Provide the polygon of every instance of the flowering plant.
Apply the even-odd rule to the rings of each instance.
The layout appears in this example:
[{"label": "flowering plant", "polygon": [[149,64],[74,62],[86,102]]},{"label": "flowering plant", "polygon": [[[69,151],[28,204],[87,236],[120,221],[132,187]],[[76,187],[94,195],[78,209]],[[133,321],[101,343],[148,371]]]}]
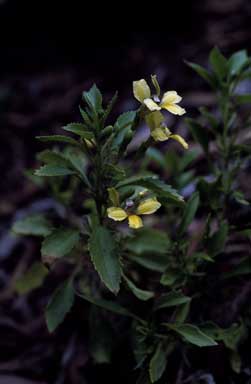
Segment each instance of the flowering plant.
[{"label": "flowering plant", "polygon": [[[179,104],[182,100],[175,90],[162,93],[156,76],[151,77],[153,93],[144,78],[133,82],[133,95],[140,104],[137,110],[125,112],[114,121],[110,117],[118,94],[105,106],[101,92],[96,85],[82,94],[84,106],[80,107],[82,122],[68,124],[62,128],[68,134],[37,137],[43,142],[58,143],[53,149],[42,151],[37,158],[44,164],[35,172],[36,177],[43,177],[50,187],[54,197],[65,210],[57,217],[49,211],[47,216],[34,215],[17,222],[13,228],[16,233],[43,237],[41,252],[43,261],[30,268],[36,276],[34,288],[43,282],[49,270],[53,271],[60,262],[69,265],[67,279],[55,290],[46,308],[46,322],[50,332],[55,331],[72,307],[77,297],[89,302],[95,309],[95,321],[90,322],[90,334],[91,356],[98,363],[110,362],[115,345],[114,332],[119,346],[123,337],[110,326],[117,315],[123,317],[123,327],[130,333],[129,344],[136,363],[137,383],[153,383],[159,380],[167,381],[169,363],[173,356],[179,356],[177,370],[183,374],[185,364],[188,368],[189,351],[200,347],[214,347],[221,343],[228,350],[229,362],[236,373],[240,372],[238,345],[245,337],[247,330],[243,317],[223,328],[209,316],[204,299],[210,297],[212,276],[217,270],[217,259],[226,252],[226,245],[230,237],[240,231],[245,238],[250,227],[241,228],[229,218],[228,207],[233,201],[245,207],[249,205],[237,181],[241,166],[250,155],[250,147],[244,143],[240,143],[238,133],[246,123],[241,120],[239,108],[243,104],[251,101],[250,95],[241,95],[235,92],[239,81],[250,74],[250,61],[245,51],[237,52],[227,60],[216,47],[210,54],[211,71],[192,63],[188,64],[209,83],[217,96],[218,117],[205,108],[201,108],[201,117],[185,119],[195,141],[201,146],[201,151],[189,150],[187,142],[181,135],[172,132],[165,124],[165,112],[180,116],[186,112]],[[131,145],[143,122],[149,129],[149,138],[136,147]],[[231,271],[222,278],[242,275],[242,271],[250,273],[250,257],[241,259],[238,273]],[[202,155],[206,159],[205,166],[207,177],[198,176],[191,167]],[[27,279],[25,275],[16,287],[19,292],[27,291]],[[169,148],[169,138],[182,145],[176,148],[181,154]],[[164,141],[168,141],[167,151],[163,153],[155,146]],[[199,231],[190,231],[196,216],[201,224]],[[172,185],[165,183],[166,168],[170,170],[169,175]],[[192,192],[186,202],[182,194],[187,188]],[[158,166],[159,175],[152,172],[151,162]],[[216,145],[216,156],[210,147],[211,141]],[[106,311],[113,313],[112,317],[106,316]]]}]

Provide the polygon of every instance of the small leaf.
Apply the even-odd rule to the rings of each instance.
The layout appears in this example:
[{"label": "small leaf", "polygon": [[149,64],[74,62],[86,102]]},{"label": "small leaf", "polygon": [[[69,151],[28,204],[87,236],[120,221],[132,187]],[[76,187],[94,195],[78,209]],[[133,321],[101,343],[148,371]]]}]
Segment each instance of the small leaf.
[{"label": "small leaf", "polygon": [[131,317],[137,320],[141,320],[139,318],[124,307],[119,304],[119,303],[109,300],[102,299],[93,297],[88,294],[80,292],[77,291],[76,294],[87,301],[101,308],[114,313],[125,316]]},{"label": "small leaf", "polygon": [[155,351],[155,352],[150,361],[149,367],[149,371],[151,382],[153,383],[159,380],[163,374],[166,368],[167,362],[166,354],[165,353],[162,346],[162,343],[159,343]]},{"label": "small leaf", "polygon": [[158,196],[161,197],[168,199],[172,202],[183,203],[184,200],[182,196],[174,189],[169,185],[164,183],[164,182],[155,177],[154,177],[150,175],[148,176],[138,176],[129,178],[117,184],[116,188],[119,188],[127,186],[136,185],[144,187],[150,190]]},{"label": "small leaf", "polygon": [[51,223],[42,215],[40,214],[33,214],[33,215],[26,217],[15,222],[12,228],[12,230],[15,234],[22,235],[45,236],[49,235],[51,233],[52,229]]},{"label": "small leaf", "polygon": [[111,187],[113,188],[108,188],[108,192],[109,198],[114,207],[119,207],[120,203],[120,200],[118,191],[115,188]]},{"label": "small leaf", "polygon": [[200,199],[199,197],[199,193],[197,192],[193,193],[193,194],[188,201],[184,210],[180,225],[178,230],[180,235],[184,234],[188,227],[192,222],[197,211],[199,204]]},{"label": "small leaf", "polygon": [[90,187],[90,183],[85,172],[87,167],[87,160],[83,152],[77,149],[77,148],[69,147],[65,155],[68,160],[73,168],[77,171],[81,178],[85,183],[88,187]]},{"label": "small leaf", "polygon": [[182,294],[183,293],[173,291],[167,294],[165,294],[159,297],[155,304],[154,309],[156,311],[160,309],[176,306],[178,306],[187,303],[191,301],[191,298]]},{"label": "small leaf", "polygon": [[228,62],[226,58],[225,58],[217,47],[214,47],[210,53],[209,60],[213,70],[215,72],[219,79],[221,79],[225,78],[228,73]]},{"label": "small leaf", "polygon": [[118,255],[116,251],[116,245],[114,241],[113,237],[109,230],[106,227],[98,226],[94,228],[89,241],[89,248],[92,261],[101,279],[108,289],[117,294],[119,290],[121,277],[121,270],[120,263]]},{"label": "small leaf", "polygon": [[234,98],[236,103],[240,105],[245,104],[250,104],[251,102],[251,94],[241,94],[239,95],[235,95]]},{"label": "small leaf", "polygon": [[206,81],[213,87],[215,87],[215,80],[213,76],[208,70],[201,66],[195,63],[190,62],[186,61],[185,61],[187,65],[191,67],[198,75]]},{"label": "small leaf", "polygon": [[139,288],[130,280],[124,275],[123,276],[123,277],[127,284],[129,288],[132,292],[139,300],[146,301],[154,297],[154,293],[150,291],[143,290]]},{"label": "small leaf", "polygon": [[65,167],[52,164],[47,164],[36,170],[34,174],[37,176],[46,177],[50,177],[65,176],[75,174],[75,172],[74,171],[70,169]]},{"label": "small leaf", "polygon": [[165,254],[170,247],[170,240],[168,236],[165,232],[159,230],[147,228],[142,228],[144,229],[139,230],[135,233],[133,237],[127,239],[126,244],[127,249],[136,254],[144,256],[144,254],[148,253],[152,254],[153,252]]},{"label": "small leaf", "polygon": [[71,123],[61,128],[64,129],[66,131],[68,131],[76,134],[85,139],[87,139],[89,140],[94,138],[94,134],[91,132],[87,130],[85,125],[80,123]]},{"label": "small leaf", "polygon": [[72,307],[74,302],[74,291],[73,282],[71,278],[65,282],[55,291],[50,300],[47,306],[46,311],[46,321],[49,332],[53,332],[57,328],[59,324],[61,324],[65,317]]},{"label": "small leaf", "polygon": [[197,142],[201,145],[205,152],[208,152],[209,139],[207,130],[201,126],[198,122],[193,119],[189,118],[186,118],[185,121],[188,125],[194,139]]},{"label": "small leaf", "polygon": [[83,93],[83,97],[90,108],[91,108],[97,112],[100,112],[98,111],[102,110],[102,95],[100,91],[97,87],[95,83],[90,89],[89,91]]},{"label": "small leaf", "polygon": [[235,53],[229,58],[228,63],[230,72],[232,76],[239,74],[240,72],[245,66],[248,62],[248,58],[246,50],[242,50]]},{"label": "small leaf", "polygon": [[52,135],[50,136],[37,136],[36,138],[41,141],[44,142],[62,142],[67,143],[73,145],[79,146],[79,142],[72,138],[68,136],[60,135]]},{"label": "small leaf", "polygon": [[190,324],[175,324],[165,323],[166,326],[180,335],[188,342],[199,347],[216,346],[217,344],[212,338],[208,336],[200,330],[197,326]]},{"label": "small leaf", "polygon": [[43,256],[49,256],[55,258],[62,257],[70,253],[72,249],[76,246],[79,241],[79,232],[74,229],[56,229],[48,236],[44,240],[42,244],[41,252]]},{"label": "small leaf", "polygon": [[117,120],[114,126],[115,130],[115,135],[112,146],[115,150],[118,147],[122,146],[123,143],[128,141],[128,138],[132,137],[132,127],[134,123],[136,116],[136,111],[129,111],[120,115]]},{"label": "small leaf", "polygon": [[15,291],[21,295],[26,294],[35,289],[39,287],[43,284],[44,280],[48,273],[48,269],[40,262],[34,262],[30,268],[23,274],[23,276],[18,279],[15,284]]},{"label": "small leaf", "polygon": [[226,222],[222,222],[219,228],[208,240],[208,249],[209,255],[215,256],[223,251],[225,244],[226,243],[229,229],[228,225]]}]

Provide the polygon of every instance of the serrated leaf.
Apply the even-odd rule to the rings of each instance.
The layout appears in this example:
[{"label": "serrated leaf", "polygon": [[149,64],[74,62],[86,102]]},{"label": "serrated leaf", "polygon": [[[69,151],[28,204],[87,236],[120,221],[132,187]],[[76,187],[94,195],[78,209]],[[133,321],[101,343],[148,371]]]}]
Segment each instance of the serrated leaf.
[{"label": "serrated leaf", "polygon": [[49,332],[53,332],[57,328],[59,324],[61,324],[65,317],[72,307],[74,302],[74,289],[72,280],[71,278],[65,282],[55,291],[50,300],[47,306],[46,311],[46,321]]},{"label": "serrated leaf", "polygon": [[139,288],[129,279],[124,275],[123,276],[123,277],[126,282],[128,286],[128,287],[132,292],[139,300],[146,301],[154,297],[154,293],[150,291],[143,290]]},{"label": "serrated leaf", "polygon": [[100,91],[97,87],[95,83],[90,89],[89,91],[83,93],[83,97],[88,105],[90,105],[88,106],[97,112],[99,112],[102,108],[102,95]]},{"label": "serrated leaf", "polygon": [[91,132],[87,130],[85,125],[80,123],[71,123],[61,128],[64,129],[66,131],[71,132],[78,135],[82,138],[88,139],[89,140],[94,138],[94,134]]},{"label": "serrated leaf", "polygon": [[26,294],[42,285],[44,280],[48,273],[48,269],[40,262],[34,262],[30,267],[15,283],[15,291],[21,295]]},{"label": "serrated leaf", "polygon": [[37,157],[39,161],[40,161],[47,164],[51,164],[62,167],[67,168],[69,167],[69,162],[62,153],[50,150],[46,150],[41,152],[40,152]]},{"label": "serrated leaf", "polygon": [[164,323],[167,327],[183,337],[186,341],[190,343],[199,347],[216,346],[217,344],[213,339],[201,331],[197,326],[190,324],[176,324]]},{"label": "serrated leaf", "polygon": [[149,373],[151,381],[151,383],[153,383],[159,380],[163,374],[165,370],[167,362],[166,354],[163,349],[162,344],[163,343],[159,343],[155,351],[155,352],[150,361],[149,368]]},{"label": "serrated leaf", "polygon": [[80,145],[79,142],[72,138],[68,136],[60,135],[52,135],[50,136],[37,136],[36,138],[41,141],[44,142],[61,142],[69,144],[78,146]]},{"label": "serrated leaf", "polygon": [[98,226],[94,228],[89,241],[89,249],[91,257],[93,264],[101,279],[108,289],[117,294],[119,290],[121,278],[121,270],[120,263],[118,255],[116,251],[116,245],[112,235],[110,231],[106,227]]},{"label": "serrated leaf", "polygon": [[199,193],[197,192],[195,192],[190,198],[187,203],[183,213],[181,221],[178,230],[180,235],[184,234],[188,227],[192,222],[197,211],[199,204],[200,199],[199,197]]},{"label": "serrated leaf", "polygon": [[116,147],[120,147],[128,137],[128,136],[131,137],[132,133],[132,127],[134,123],[134,121],[136,117],[136,111],[129,111],[120,115],[117,120],[114,126],[115,131],[115,135],[112,146],[116,149]]},{"label": "serrated leaf", "polygon": [[184,201],[183,197],[174,189],[169,185],[165,183],[157,178],[150,175],[151,176],[138,176],[129,178],[117,184],[116,188],[119,188],[132,185],[145,187],[146,188],[150,190],[154,193],[159,197],[162,197],[174,202],[183,203]]},{"label": "serrated leaf", "polygon": [[67,159],[70,163],[73,168],[77,171],[81,178],[85,183],[89,188],[91,186],[88,178],[86,174],[87,160],[83,152],[75,148],[72,147],[67,150],[65,155]]},{"label": "serrated leaf", "polygon": [[46,177],[54,177],[72,175],[76,173],[76,172],[66,167],[52,164],[49,164],[45,165],[36,170],[34,174],[37,176]]},{"label": "serrated leaf", "polygon": [[187,303],[191,301],[191,298],[182,294],[183,293],[173,291],[167,294],[165,294],[161,296],[157,299],[155,303],[154,308],[155,311],[165,308],[173,307],[174,306],[178,306]]},{"label": "serrated leaf", "polygon": [[74,229],[56,229],[48,236],[44,240],[42,244],[41,252],[43,256],[49,256],[55,258],[62,257],[70,253],[72,249],[76,246],[79,241],[79,232]]},{"label": "serrated leaf", "polygon": [[52,227],[50,222],[43,215],[39,214],[33,214],[33,215],[26,217],[15,222],[12,228],[12,230],[15,234],[22,235],[44,236],[48,236],[52,231]]}]

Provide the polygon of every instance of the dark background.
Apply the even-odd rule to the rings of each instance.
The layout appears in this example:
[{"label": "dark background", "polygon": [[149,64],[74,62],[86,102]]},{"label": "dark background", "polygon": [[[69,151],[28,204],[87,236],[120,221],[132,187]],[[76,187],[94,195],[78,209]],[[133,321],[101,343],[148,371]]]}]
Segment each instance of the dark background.
[{"label": "dark background", "polygon": [[[162,3],[146,3],[136,9],[120,3],[114,5],[115,13],[111,13],[106,4],[93,4],[93,8],[81,7],[74,1],[66,3],[11,1],[0,1],[0,170],[1,174],[0,191],[0,362],[0,384],[83,383],[99,383],[112,374],[107,367],[93,368],[88,365],[88,348],[85,331],[86,319],[84,315],[85,305],[77,303],[73,313],[54,335],[49,336],[44,323],[43,310],[55,281],[48,281],[47,286],[25,297],[17,297],[12,290],[13,276],[19,275],[33,261],[39,258],[39,243],[31,239],[16,239],[9,235],[9,228],[16,218],[35,209],[42,210],[51,203],[46,197],[46,192],[42,192],[23,176],[24,168],[35,167],[35,152],[43,147],[34,139],[36,135],[54,132],[62,125],[78,119],[77,108],[83,91],[95,81],[107,97],[119,90],[120,100],[116,108],[118,112],[133,106],[131,87],[132,81],[144,77],[149,77],[151,73],[157,73],[164,89],[176,89],[184,98],[184,104],[189,114],[194,115],[197,107],[213,102],[208,87],[183,63],[184,58],[206,66],[209,50],[216,44],[227,54],[245,48],[250,52],[251,38],[251,2],[247,0],[225,0],[181,1]],[[139,28],[136,32],[130,30],[134,27]]]}]

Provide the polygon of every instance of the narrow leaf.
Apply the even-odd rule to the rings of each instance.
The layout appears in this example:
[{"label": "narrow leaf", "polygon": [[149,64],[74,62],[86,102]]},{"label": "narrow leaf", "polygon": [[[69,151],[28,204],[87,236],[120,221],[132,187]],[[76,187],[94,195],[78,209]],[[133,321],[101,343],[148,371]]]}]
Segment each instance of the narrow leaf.
[{"label": "narrow leaf", "polygon": [[48,236],[44,240],[42,244],[41,252],[43,256],[48,256],[56,258],[62,257],[70,253],[72,249],[76,246],[79,241],[79,232],[74,229],[56,229]]}]

